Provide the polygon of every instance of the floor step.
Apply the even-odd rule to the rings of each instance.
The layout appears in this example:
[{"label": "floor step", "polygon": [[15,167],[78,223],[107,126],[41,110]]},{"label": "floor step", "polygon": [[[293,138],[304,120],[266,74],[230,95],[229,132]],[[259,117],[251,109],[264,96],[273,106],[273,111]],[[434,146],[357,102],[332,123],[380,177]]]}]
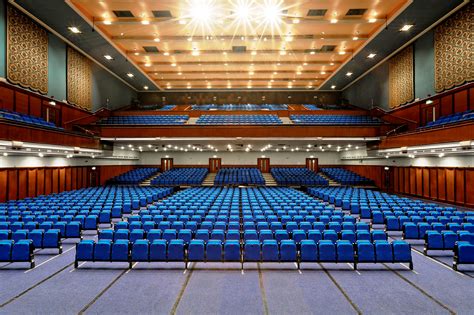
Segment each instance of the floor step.
[{"label": "floor step", "polygon": [[216,173],[208,173],[208,174],[204,180],[202,184],[202,186],[212,186],[214,185],[214,181],[216,176]]},{"label": "floor step", "polygon": [[331,179],[323,173],[321,172],[319,172],[318,175],[319,175],[327,180],[328,180],[329,184],[327,185],[332,186],[341,186],[341,184],[340,183],[336,181]]},{"label": "floor step", "polygon": [[151,181],[160,175],[162,174],[158,172],[159,173],[156,173],[139,184],[139,186],[151,186]]},{"label": "floor step", "polygon": [[265,180],[265,185],[268,186],[278,186],[277,182],[276,181],[272,175],[271,173],[262,173],[263,177]]}]

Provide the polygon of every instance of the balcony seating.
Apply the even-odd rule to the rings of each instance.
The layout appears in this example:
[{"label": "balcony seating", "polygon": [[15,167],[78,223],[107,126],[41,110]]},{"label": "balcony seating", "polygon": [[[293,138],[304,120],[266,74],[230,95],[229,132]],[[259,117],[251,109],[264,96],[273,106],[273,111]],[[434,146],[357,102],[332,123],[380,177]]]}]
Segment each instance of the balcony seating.
[{"label": "balcony seating", "polygon": [[474,119],[474,110],[468,110],[470,111],[461,112],[450,115],[444,116],[439,117],[437,120],[428,122],[425,126],[418,128],[420,129],[424,129],[445,126],[443,125],[448,125],[463,122],[469,121],[473,121]]},{"label": "balcony seating", "polygon": [[214,183],[216,185],[264,185],[265,181],[260,171],[256,168],[221,168],[216,175]]},{"label": "balcony seating", "polygon": [[294,124],[313,125],[379,125],[382,123],[380,119],[375,117],[367,116],[340,115],[339,115],[290,115],[290,119],[292,120]]},{"label": "balcony seating", "polygon": [[314,186],[327,186],[329,182],[325,178],[306,168],[271,168],[271,173],[279,185],[291,185]]},{"label": "balcony seating", "polygon": [[373,180],[369,179],[358,174],[343,168],[321,168],[321,172],[322,172],[327,176],[332,179],[344,185],[373,185]]},{"label": "balcony seating", "polygon": [[160,169],[158,168],[138,168],[140,169],[135,169],[114,177],[107,182],[110,184],[123,184],[121,185],[130,184],[138,184],[160,171]]},{"label": "balcony seating", "polygon": [[165,105],[163,106],[158,110],[164,111],[173,110],[176,108],[176,105]]},{"label": "balcony seating", "polygon": [[203,182],[206,177],[208,173],[208,168],[173,168],[163,173],[151,181],[152,185],[168,186],[187,185],[199,185]]},{"label": "balcony seating", "polygon": [[188,115],[142,115],[138,116],[112,116],[104,119],[99,122],[99,124],[104,125],[183,125],[188,121],[189,117]]},{"label": "balcony seating", "polygon": [[226,104],[222,105],[214,104],[208,104],[204,105],[192,105],[192,110],[200,110],[202,111],[215,110],[238,111],[236,110],[242,111],[246,110],[250,111],[263,110],[268,110],[272,111],[277,110],[288,110],[288,105],[284,104],[263,104],[259,105],[253,104]]},{"label": "balcony seating", "polygon": [[283,123],[277,115],[201,115],[195,124],[202,125],[276,125]]},{"label": "balcony seating", "polygon": [[63,128],[57,126],[52,122],[48,122],[43,119],[44,118],[29,115],[16,112],[10,111],[4,109],[0,109],[0,119],[4,119],[9,120],[15,122],[23,123],[33,125],[39,127],[46,128],[50,128],[54,129],[63,130]]},{"label": "balcony seating", "polygon": [[308,110],[320,110],[323,108],[321,108],[316,105],[308,104],[304,104],[306,105],[302,105]]}]

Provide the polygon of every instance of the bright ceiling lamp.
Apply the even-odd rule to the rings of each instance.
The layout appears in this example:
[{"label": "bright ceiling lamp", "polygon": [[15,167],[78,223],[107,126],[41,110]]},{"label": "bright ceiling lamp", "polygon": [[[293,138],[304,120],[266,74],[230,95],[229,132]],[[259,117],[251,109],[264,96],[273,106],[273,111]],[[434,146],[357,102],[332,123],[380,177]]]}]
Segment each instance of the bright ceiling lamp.
[{"label": "bright ceiling lamp", "polygon": [[263,17],[266,24],[272,25],[274,26],[279,25],[282,19],[282,10],[281,5],[280,7],[281,2],[271,1],[267,0],[263,5],[262,10]]},{"label": "bright ceiling lamp", "polygon": [[210,24],[214,20],[216,13],[216,4],[211,0],[195,0],[191,2],[189,10],[189,15],[193,21],[197,22],[200,24],[206,25]]},{"label": "bright ceiling lamp", "polygon": [[251,6],[249,2],[250,1],[242,0],[235,5],[234,12],[235,18],[240,21],[245,22],[249,20],[251,16],[252,10]]}]

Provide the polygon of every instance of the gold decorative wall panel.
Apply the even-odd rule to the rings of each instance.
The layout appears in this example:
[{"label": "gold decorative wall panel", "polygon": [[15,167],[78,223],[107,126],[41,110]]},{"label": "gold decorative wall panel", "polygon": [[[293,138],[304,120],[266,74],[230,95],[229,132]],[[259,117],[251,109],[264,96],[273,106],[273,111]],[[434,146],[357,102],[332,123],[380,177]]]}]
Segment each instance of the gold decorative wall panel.
[{"label": "gold decorative wall panel", "polygon": [[474,4],[472,1],[462,9],[440,25],[435,30],[435,88],[436,92],[440,92],[473,80],[474,76]]},{"label": "gold decorative wall panel", "polygon": [[92,86],[91,82],[92,73],[90,60],[72,48],[68,46],[67,55],[67,97],[69,102],[89,110],[92,110]]},{"label": "gold decorative wall panel", "polygon": [[18,85],[46,94],[48,91],[48,36],[45,30],[28,17],[8,4],[7,9],[7,77],[9,81]]},{"label": "gold decorative wall panel", "polygon": [[410,45],[395,56],[389,60],[389,104],[392,109],[413,100],[414,98],[414,74],[413,51],[413,46]]}]

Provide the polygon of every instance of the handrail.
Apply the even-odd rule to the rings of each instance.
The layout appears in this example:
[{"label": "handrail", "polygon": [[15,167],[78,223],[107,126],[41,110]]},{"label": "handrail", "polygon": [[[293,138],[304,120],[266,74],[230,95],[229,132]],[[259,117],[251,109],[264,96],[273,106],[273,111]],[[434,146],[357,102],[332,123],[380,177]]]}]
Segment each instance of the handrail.
[{"label": "handrail", "polygon": [[97,111],[86,116],[77,118],[66,122],[64,124],[65,127],[73,124],[78,122],[79,121],[84,120],[88,118],[94,117],[99,115],[103,112],[107,112],[108,115],[109,113],[110,115],[111,111],[105,108],[102,108]]},{"label": "handrail", "polygon": [[404,127],[406,127],[406,125],[401,125],[399,126],[398,126],[395,128],[391,130],[386,133],[386,136],[388,136],[392,134],[396,134],[398,130]]},{"label": "handrail", "polygon": [[410,123],[418,125],[419,123],[419,122],[402,117],[396,116],[391,113],[388,112],[378,107],[371,109],[374,111],[378,111],[382,113],[384,115],[399,119]]},{"label": "handrail", "polygon": [[93,132],[95,131],[90,130],[79,125],[74,125],[75,128],[80,129],[80,130],[88,135],[93,136],[98,136],[98,132]]}]

